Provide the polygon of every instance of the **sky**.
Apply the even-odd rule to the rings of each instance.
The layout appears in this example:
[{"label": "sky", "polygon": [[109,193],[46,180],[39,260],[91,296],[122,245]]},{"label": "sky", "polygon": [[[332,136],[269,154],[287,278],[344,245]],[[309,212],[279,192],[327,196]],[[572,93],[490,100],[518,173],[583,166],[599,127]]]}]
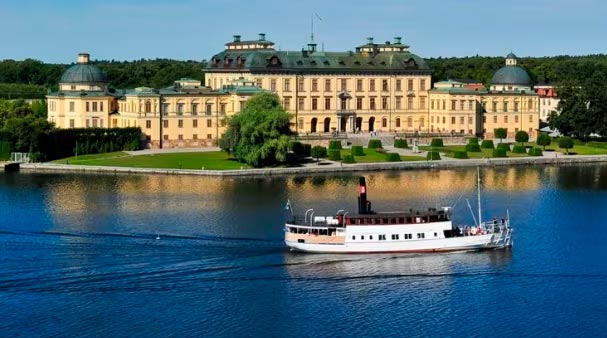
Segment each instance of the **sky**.
[{"label": "sky", "polygon": [[50,63],[73,63],[79,52],[89,52],[94,60],[127,60],[165,58],[184,60],[207,60],[223,49],[236,33],[244,39],[256,39],[261,32],[281,50],[300,50],[309,40],[313,19],[316,42],[327,51],[347,51],[365,43],[367,37],[374,37],[375,42],[392,41],[395,36],[401,36],[412,52],[423,57],[504,56],[511,51],[520,56],[581,55],[607,53],[605,39],[607,35],[607,1],[597,0],[394,0],[231,0],[227,1],[217,0],[147,0],[143,1],[115,0],[37,0],[0,0],[0,59],[21,60],[31,58]]}]

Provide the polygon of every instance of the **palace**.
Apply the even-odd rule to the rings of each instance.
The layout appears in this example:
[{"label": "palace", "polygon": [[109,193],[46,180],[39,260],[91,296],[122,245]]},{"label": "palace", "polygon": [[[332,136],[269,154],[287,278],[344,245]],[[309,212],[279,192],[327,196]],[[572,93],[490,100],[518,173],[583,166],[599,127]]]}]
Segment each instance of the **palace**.
[{"label": "palace", "polygon": [[90,56],[85,53],[79,55],[78,62],[64,73],[59,84],[59,91],[48,95],[48,119],[60,128],[141,127],[150,147],[215,146],[225,130],[226,118],[240,111],[252,95],[264,91],[275,93],[292,116],[291,129],[301,134],[317,134],[339,132],[355,133],[359,132],[452,133],[493,137],[493,128],[508,128],[509,136],[520,130],[526,130],[533,138],[539,126],[539,103],[527,72],[516,65],[516,57],[510,53],[506,59],[506,65],[495,73],[489,91],[481,85],[453,81],[431,82],[431,70],[422,58],[410,52],[410,47],[397,37],[391,42],[375,43],[373,38],[349,52],[327,52],[319,50],[313,40],[302,51],[281,51],[274,48],[275,44],[260,33],[257,40],[243,40],[236,34],[223,51],[213,56],[204,72],[204,83],[191,79],[178,79],[171,87],[158,89],[143,87],[132,89],[110,89],[104,72],[90,63]]}]

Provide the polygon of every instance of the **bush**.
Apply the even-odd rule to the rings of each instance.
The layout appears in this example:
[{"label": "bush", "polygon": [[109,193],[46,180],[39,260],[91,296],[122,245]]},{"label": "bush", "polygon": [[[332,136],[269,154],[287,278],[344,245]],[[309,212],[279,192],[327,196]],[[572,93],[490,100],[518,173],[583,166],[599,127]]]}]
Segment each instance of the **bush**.
[{"label": "bush", "polygon": [[341,150],[342,148],[342,144],[340,140],[330,140],[328,149],[331,150]]},{"label": "bush", "polygon": [[351,155],[347,154],[343,156],[343,163],[355,163],[355,160],[353,155]]},{"label": "bush", "polygon": [[507,151],[503,148],[497,147],[499,148],[494,149],[493,152],[493,157],[499,158],[500,157],[507,157]]},{"label": "bush", "polygon": [[545,147],[550,145],[551,143],[551,137],[546,133],[540,133],[537,138],[536,143],[541,146],[545,149]]},{"label": "bush", "polygon": [[290,150],[297,155],[302,155],[304,151],[304,147],[302,143],[298,141],[291,141],[289,145]]},{"label": "bush", "polygon": [[397,148],[408,148],[408,144],[406,140],[404,139],[396,139],[394,142],[394,147]]},{"label": "bush", "polygon": [[479,144],[478,139],[479,138],[469,138],[468,140],[468,144]]},{"label": "bush", "polygon": [[495,138],[500,139],[500,144],[502,139],[506,138],[508,133],[508,129],[506,128],[495,128],[494,131]]},{"label": "bush", "polygon": [[481,144],[481,148],[488,149],[494,149],[495,147],[493,141],[494,140],[483,140]]},{"label": "bush", "polygon": [[329,160],[336,161],[340,161],[341,159],[341,151],[336,149],[329,149],[328,154],[328,156]]},{"label": "bush", "polygon": [[433,138],[431,142],[431,147],[444,147],[443,141],[442,138]]},{"label": "bush", "polygon": [[523,154],[527,153],[526,149],[527,148],[521,145],[516,145],[514,146],[513,147],[512,152],[518,154]]},{"label": "bush", "polygon": [[474,144],[467,144],[465,148],[466,152],[481,152],[481,148],[478,143]]},{"label": "bush", "polygon": [[441,160],[441,157],[439,152],[437,151],[429,151],[427,154],[426,159],[429,160]]},{"label": "bush", "polygon": [[351,152],[352,156],[363,156],[365,155],[362,146],[352,146],[351,148]]},{"label": "bush", "polygon": [[524,146],[524,143],[529,141],[529,134],[525,131],[521,130],[515,133],[515,141],[523,144]]},{"label": "bush", "polygon": [[378,149],[382,148],[382,145],[381,140],[377,139],[370,139],[368,143],[368,148],[371,149]]},{"label": "bush", "polygon": [[506,143],[500,143],[497,145],[497,149],[502,149],[506,151],[506,152],[510,151],[510,144]]},{"label": "bush", "polygon": [[562,137],[561,139],[560,137],[558,144],[560,149],[566,149],[566,154],[568,154],[568,150],[574,147],[574,141],[569,137]]},{"label": "bush", "polygon": [[528,154],[531,156],[542,156],[543,154],[542,149],[540,148],[530,148]]},{"label": "bush", "polygon": [[386,153],[386,161],[391,162],[396,162],[401,161],[401,158],[399,154],[397,153]]},{"label": "bush", "polygon": [[311,154],[311,148],[312,148],[311,144],[303,144],[303,153],[300,155],[306,156],[310,156]]},{"label": "bush", "polygon": [[312,157],[317,159],[321,158],[325,158],[327,155],[327,150],[325,147],[321,146],[315,146],[311,148],[311,155]]},{"label": "bush", "polygon": [[453,157],[457,159],[467,159],[469,158],[466,151],[455,151]]}]

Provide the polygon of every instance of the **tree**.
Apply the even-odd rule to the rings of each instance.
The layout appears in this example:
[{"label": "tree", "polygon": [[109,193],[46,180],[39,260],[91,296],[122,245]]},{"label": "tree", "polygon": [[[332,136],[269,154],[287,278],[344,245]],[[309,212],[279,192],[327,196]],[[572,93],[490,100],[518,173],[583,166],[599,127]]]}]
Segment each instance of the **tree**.
[{"label": "tree", "polygon": [[502,139],[506,138],[507,136],[508,130],[505,128],[495,128],[494,131],[495,138],[496,138],[500,139],[500,143],[502,143]]},{"label": "tree", "polygon": [[574,144],[572,139],[569,137],[563,137],[559,139],[559,144],[558,142],[559,148],[567,150],[566,151],[567,156],[568,154],[568,150],[572,148],[573,148]]},{"label": "tree", "polygon": [[550,145],[551,143],[551,137],[546,133],[541,133],[538,136],[536,141],[537,145],[539,145],[543,147],[543,150],[545,150],[545,147]]},{"label": "tree", "polygon": [[255,167],[260,167],[286,161],[289,147],[290,124],[289,116],[284,110],[277,95],[265,92],[252,96],[242,111],[229,118],[227,129],[220,141],[220,147],[225,151],[232,154],[238,161],[243,162]]},{"label": "tree", "polygon": [[515,141],[521,143],[522,146],[524,146],[524,143],[529,141],[529,134],[526,132],[522,130],[515,133]]}]

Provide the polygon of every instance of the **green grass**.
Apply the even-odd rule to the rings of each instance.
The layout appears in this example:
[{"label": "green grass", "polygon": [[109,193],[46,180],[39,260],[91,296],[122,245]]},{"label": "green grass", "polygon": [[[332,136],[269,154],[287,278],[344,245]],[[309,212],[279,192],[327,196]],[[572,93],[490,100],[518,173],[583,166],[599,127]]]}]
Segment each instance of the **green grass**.
[{"label": "green grass", "polygon": [[[481,152],[468,152],[468,157],[471,159],[493,158],[493,149],[481,148]],[[465,151],[465,145],[457,145],[455,146],[447,146],[440,148],[436,148],[439,152],[444,153],[448,157],[454,157],[454,151]],[[527,154],[515,154],[508,152],[506,157],[521,157],[530,156]],[[427,151],[434,149],[430,146],[423,146],[419,149]]]},{"label": "green grass", "polygon": [[233,169],[250,168],[246,164],[240,163],[229,157],[228,153],[218,151],[212,152],[199,152],[169,153],[132,156],[122,152],[79,156],[77,160],[75,157],[53,161],[55,163],[75,165],[113,166],[122,167],[147,168],[178,169],[188,169],[229,170]]},{"label": "green grass", "polygon": [[[574,154],[579,155],[603,155],[607,154],[607,150],[606,148],[587,146],[589,145],[581,145],[575,144],[573,148],[569,149],[569,153],[570,155]],[[549,146],[545,147],[547,151],[551,150],[559,152],[565,154],[565,149],[558,148],[558,141],[553,139],[553,143]],[[543,153],[546,154],[546,152]]]},{"label": "green grass", "polygon": [[[386,162],[386,154],[383,152],[379,152],[375,149],[363,148],[364,156],[355,156],[356,163],[367,163]],[[417,156],[401,156],[401,161],[425,161],[425,157]],[[351,154],[350,149],[343,149],[342,152],[342,158],[344,155]]]}]

